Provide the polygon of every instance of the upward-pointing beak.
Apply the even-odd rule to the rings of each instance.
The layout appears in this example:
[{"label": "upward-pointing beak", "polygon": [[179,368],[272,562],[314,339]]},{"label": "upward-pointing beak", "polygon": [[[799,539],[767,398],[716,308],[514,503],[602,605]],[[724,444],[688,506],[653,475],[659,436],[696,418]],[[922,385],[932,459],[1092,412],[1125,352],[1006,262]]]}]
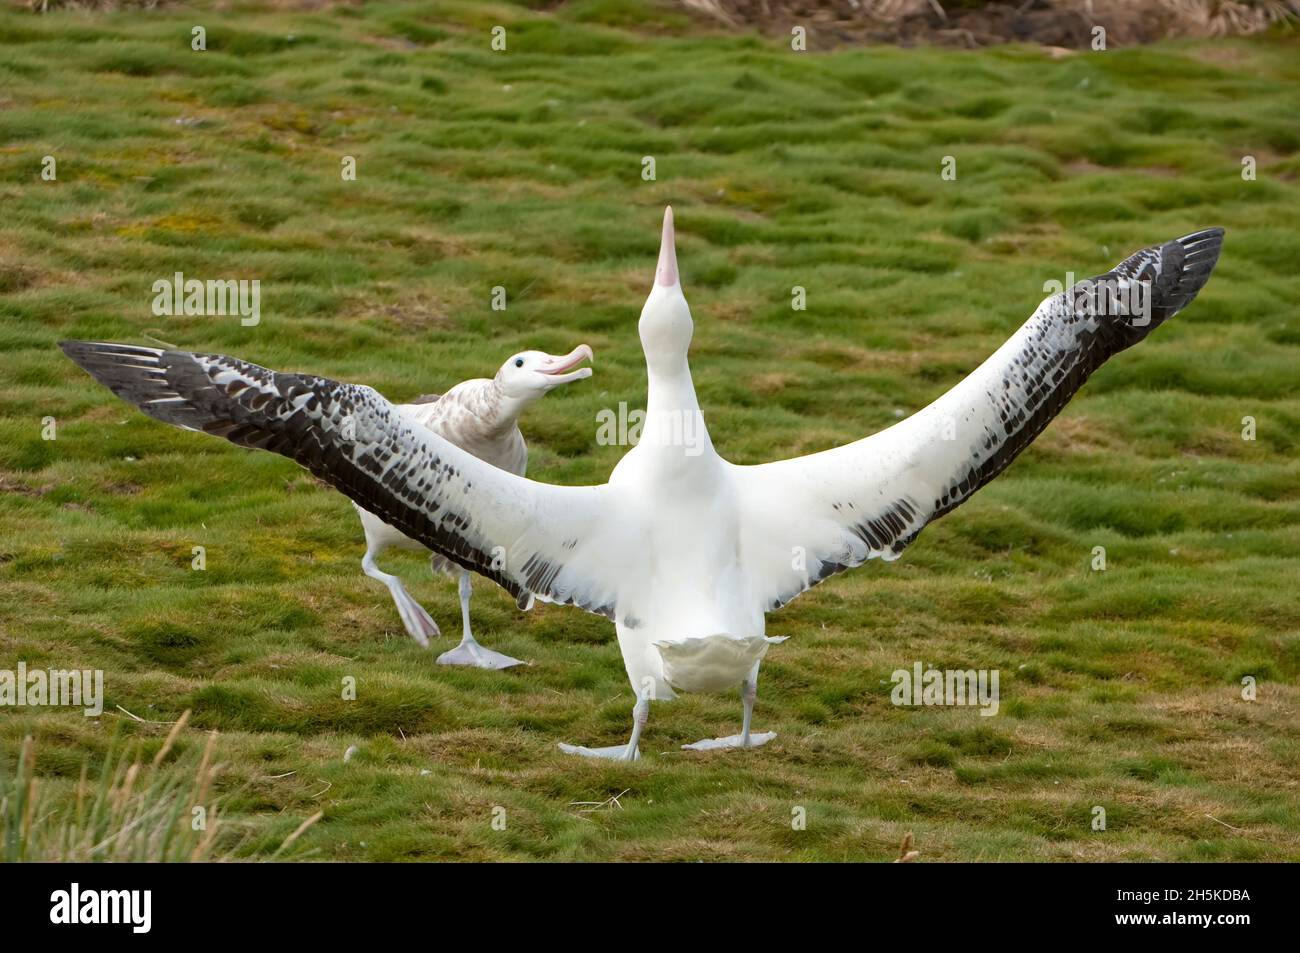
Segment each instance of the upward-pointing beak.
[{"label": "upward-pointing beak", "polygon": [[679,284],[679,277],[675,249],[675,233],[672,207],[668,206],[665,211],[662,229],[661,245],[655,279],[657,286],[672,287]]},{"label": "upward-pointing beak", "polygon": [[594,361],[593,350],[586,344],[581,344],[568,354],[563,356],[548,355],[547,359],[538,370],[541,374],[551,378],[555,384],[566,383],[591,376],[592,372],[590,367],[576,368],[583,360]]}]

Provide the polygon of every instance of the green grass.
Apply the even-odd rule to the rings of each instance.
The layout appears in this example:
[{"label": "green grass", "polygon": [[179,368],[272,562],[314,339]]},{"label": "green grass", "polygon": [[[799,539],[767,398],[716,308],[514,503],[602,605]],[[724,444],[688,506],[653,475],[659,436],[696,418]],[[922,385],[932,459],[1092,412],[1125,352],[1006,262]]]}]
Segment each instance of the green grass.
[{"label": "green grass", "polygon": [[[1300,56],[1296,39],[1179,43],[1054,59],[1030,46],[967,52],[866,48],[798,55],[774,41],[701,30],[673,11],[603,0],[543,12],[500,3],[380,3],[300,15],[240,2],[223,12],[0,14],[0,666],[104,668],[106,714],[11,708],[0,719],[0,758],[13,769],[24,736],[35,737],[36,773],[52,798],[71,793],[85,762],[102,769],[118,733],[155,747],[186,708],[197,731],[215,730],[228,835],[213,850],[263,858],[319,810],[297,847],[327,859],[892,859],[909,830],[922,860],[1300,860],[1300,689],[1300,321]],[[632,697],[608,622],[546,605],[526,614],[482,583],[473,608],[482,641],[535,664],[503,673],[441,669],[403,633],[386,591],[360,573],[361,530],[350,505],[284,460],[164,427],[119,403],[56,351],[61,337],[164,342],[372,384],[400,400],[491,371],[513,349],[595,347],[595,377],[550,396],[526,420],[536,478],[557,482],[602,481],[622,450],[595,445],[598,410],[645,399],[635,320],[652,275],[661,208],[677,207],[680,263],[696,319],[695,378],[719,451],[740,463],[804,453],[873,432],[939,395],[998,347],[1043,298],[1043,282],[1098,273],[1135,248],[1217,223],[1229,229],[1221,266],[1194,307],[1102,370],[1020,461],[970,503],[926,531],[902,560],[833,579],[769,619],[769,632],[793,637],[764,664],[756,725],[780,736],[758,752],[696,755],[679,744],[735,730],[738,699],[701,695],[654,708],[638,764],[594,764],[562,756],[556,741],[612,744],[626,737]],[[914,663],[1001,670],[1002,710],[893,708],[888,673]],[[151,315],[151,283],[173,274],[261,279],[263,321]],[[449,633],[458,614],[454,587],[413,556],[386,557]],[[507,26],[508,53],[488,49],[494,24]],[[208,51],[189,50],[193,24],[207,26]],[[42,156],[57,157],[58,182],[40,180]],[[342,156],[357,157],[358,181],[340,180]],[[1244,675],[1259,679],[1258,701],[1240,700]],[[957,157],[957,181],[939,180],[943,156]],[[793,285],[807,288],[808,310],[790,311]],[[1258,158],[1258,180],[1241,180],[1244,154]],[[190,570],[194,545],[206,546],[207,571]],[[1108,570],[1090,571],[1093,547],[1106,547]],[[657,181],[640,179],[645,155],[657,158]],[[1258,439],[1241,440],[1242,417],[1257,419]],[[1090,829],[1095,805],[1107,809],[1107,831]],[[42,418],[56,418],[57,440],[41,439]],[[511,306],[489,308],[499,284]]]}]

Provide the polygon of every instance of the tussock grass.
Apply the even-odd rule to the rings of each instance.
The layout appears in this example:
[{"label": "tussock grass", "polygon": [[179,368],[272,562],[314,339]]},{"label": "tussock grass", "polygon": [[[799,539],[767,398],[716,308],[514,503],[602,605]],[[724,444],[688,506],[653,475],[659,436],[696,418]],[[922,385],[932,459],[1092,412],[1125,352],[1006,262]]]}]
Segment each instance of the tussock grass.
[{"label": "tussock grass", "polygon": [[[213,862],[233,859],[236,855],[224,823],[215,784],[223,766],[215,762],[217,731],[209,732],[204,746],[168,761],[192,714],[187,709],[171,727],[152,758],[143,755],[141,741],[129,746],[111,746],[93,778],[88,762],[83,762],[78,780],[71,786],[37,776],[37,746],[30,735],[23,740],[13,774],[0,770],[0,838],[4,862]],[[302,822],[268,857],[273,860],[285,857],[299,837],[322,817],[319,812]]]},{"label": "tussock grass", "polygon": [[[620,3],[527,6],[385,2],[306,13],[242,1],[228,8],[116,14],[0,11],[0,664],[105,669],[105,714],[10,708],[0,720],[0,762],[12,777],[28,735],[38,758],[22,768],[66,818],[82,770],[110,782],[139,758],[145,776],[164,732],[120,713],[221,733],[222,825],[210,856],[265,858],[319,810],[293,847],[326,859],[895,859],[909,831],[920,860],[1300,859],[1297,710],[1300,705],[1298,324],[1300,63],[1293,38],[1185,42],[1056,58],[1024,45],[973,53],[879,48],[807,55],[750,35],[696,34],[673,8]],[[678,747],[737,727],[739,700],[705,695],[654,708],[639,764],[590,764],[560,755],[556,741],[609,744],[625,738],[632,698],[608,622],[552,606],[525,613],[482,583],[473,607],[481,639],[533,665],[499,673],[442,670],[403,633],[384,589],[360,573],[361,535],[352,507],[287,462],[153,423],[93,384],[54,347],[65,336],[165,342],[368,383],[401,400],[486,372],[517,348],[595,347],[595,377],[550,396],[525,420],[537,478],[570,483],[603,480],[622,450],[594,444],[598,411],[645,399],[635,319],[651,276],[662,205],[677,207],[681,263],[697,326],[692,365],[716,444],[739,463],[814,451],[878,430],[944,392],[995,349],[1043,297],[1043,281],[1096,274],[1136,247],[1216,223],[1229,230],[1219,272],[1192,308],[1099,373],[1036,444],[976,499],[928,529],[902,560],[835,578],[769,618],[770,633],[793,636],[764,665],[756,725],[780,736],[759,752],[713,756]],[[891,706],[890,672],[914,663],[1001,671],[1001,713]],[[152,315],[150,285],[174,274],[261,279],[263,321]],[[450,635],[458,617],[457,594],[414,554],[385,556]],[[174,786],[158,820],[189,796],[199,751],[183,734],[159,770]],[[509,53],[489,51],[489,28],[507,26]],[[209,51],[189,50],[194,22],[208,26]],[[358,157],[358,181],[340,180],[341,156]],[[958,180],[939,180],[942,156],[958,158]],[[790,311],[792,286],[808,289],[808,311]],[[40,181],[41,157],[53,154],[59,181]],[[642,156],[657,156],[657,181],[640,179]],[[1258,180],[1241,180],[1242,155],[1257,157]],[[508,310],[489,309],[495,285],[508,289]],[[1258,701],[1241,700],[1242,677],[1258,680]],[[1093,806],[1107,809],[1107,831],[1091,830]],[[206,547],[206,571],[191,570],[193,546]],[[616,796],[621,809],[580,811]]]}]

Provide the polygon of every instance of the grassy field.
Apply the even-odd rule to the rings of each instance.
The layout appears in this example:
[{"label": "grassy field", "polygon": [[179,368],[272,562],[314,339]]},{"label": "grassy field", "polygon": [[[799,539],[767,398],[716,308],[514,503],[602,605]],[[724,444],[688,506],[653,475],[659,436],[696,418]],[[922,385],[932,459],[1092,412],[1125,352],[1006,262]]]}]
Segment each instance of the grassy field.
[{"label": "grassy field", "polygon": [[[86,761],[93,777],[119,733],[151,757],[185,708],[194,714],[167,757],[191,764],[214,728],[226,817],[220,847],[236,856],[269,856],[306,817],[324,811],[289,856],[355,860],[892,859],[908,830],[923,860],[1300,860],[1300,230],[1300,42],[1282,38],[1175,44],[1056,57],[1023,45],[974,53],[873,48],[797,54],[778,42],[706,30],[673,12],[618,0],[586,0],[546,13],[506,4],[382,3],[303,14],[255,4],[118,14],[0,12],[0,666],[103,668],[106,714],[27,708],[0,713],[0,765],[13,766],[29,733],[48,797],[67,799]],[[1031,449],[973,501],[928,529],[901,560],[837,577],[769,618],[769,633],[792,636],[764,665],[755,725],[780,737],[752,753],[682,753],[679,744],[736,730],[739,699],[702,695],[655,707],[637,764],[591,763],[559,754],[557,741],[610,745],[625,738],[632,698],[609,622],[567,608],[525,612],[481,582],[473,609],[482,641],[534,664],[510,671],[447,670],[432,663],[458,630],[456,590],[414,554],[385,557],[448,633],[425,652],[404,634],[385,589],[360,573],[361,529],[349,503],[284,460],[165,427],[120,403],[57,352],[62,337],[167,343],[370,384],[399,400],[490,372],[514,349],[594,346],[596,376],[549,396],[525,420],[534,477],[565,484],[603,480],[623,450],[595,443],[598,411],[644,401],[644,369],[634,324],[652,275],[662,206],[675,204],[684,284],[696,318],[694,374],[718,450],[739,463],[804,453],[868,434],[919,408],[962,378],[1029,316],[1049,281],[1097,274],[1136,248],[1214,224],[1229,230],[1219,270],[1195,306],[1102,370]],[[915,663],[1001,670],[1002,711],[891,706],[889,674]],[[174,274],[260,279],[262,319],[154,316],[151,285]],[[507,51],[490,50],[492,26],[506,27]],[[207,51],[190,49],[193,25],[206,26]],[[794,285],[807,288],[807,311],[790,310]],[[206,547],[206,571],[191,570],[192,546]],[[1258,679],[1258,699],[1242,700],[1242,677]],[[957,160],[956,181],[939,178],[944,155]],[[490,308],[492,287],[507,289],[508,309]],[[340,698],[344,677],[357,679],[356,701]]]}]

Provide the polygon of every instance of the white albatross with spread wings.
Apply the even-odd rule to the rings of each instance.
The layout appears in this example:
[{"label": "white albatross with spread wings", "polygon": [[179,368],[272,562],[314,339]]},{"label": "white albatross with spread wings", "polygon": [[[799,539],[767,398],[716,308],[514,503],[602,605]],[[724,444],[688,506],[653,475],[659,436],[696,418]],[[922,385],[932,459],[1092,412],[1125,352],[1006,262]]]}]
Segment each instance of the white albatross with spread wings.
[{"label": "white albatross with spread wings", "polygon": [[117,394],[159,420],[289,456],[391,525],[457,564],[495,580],[527,608],[535,598],[579,607],[612,619],[636,701],[629,741],[601,749],[562,745],[570,754],[635,759],[651,701],[672,699],[676,693],[740,688],[745,713],[740,734],[687,747],[752,747],[774,737],[750,731],[759,667],[769,647],[764,615],[831,575],[874,558],[894,560],[927,523],[957,506],[1009,465],[1105,359],[1136,343],[1192,300],[1207,280],[1221,252],[1222,229],[1205,230],[1135,253],[1107,274],[1046,299],[1019,331],[968,377],[919,413],[868,438],[826,452],[759,466],[735,466],[718,456],[704,427],[687,360],[694,325],[677,274],[672,209],[667,210],[654,286],[641,312],[639,330],[648,372],[648,406],[642,434],[603,485],[569,487],[538,483],[490,466],[408,419],[373,389],[306,375],[274,372],[233,358],[113,344],[64,342],[64,352]]}]

